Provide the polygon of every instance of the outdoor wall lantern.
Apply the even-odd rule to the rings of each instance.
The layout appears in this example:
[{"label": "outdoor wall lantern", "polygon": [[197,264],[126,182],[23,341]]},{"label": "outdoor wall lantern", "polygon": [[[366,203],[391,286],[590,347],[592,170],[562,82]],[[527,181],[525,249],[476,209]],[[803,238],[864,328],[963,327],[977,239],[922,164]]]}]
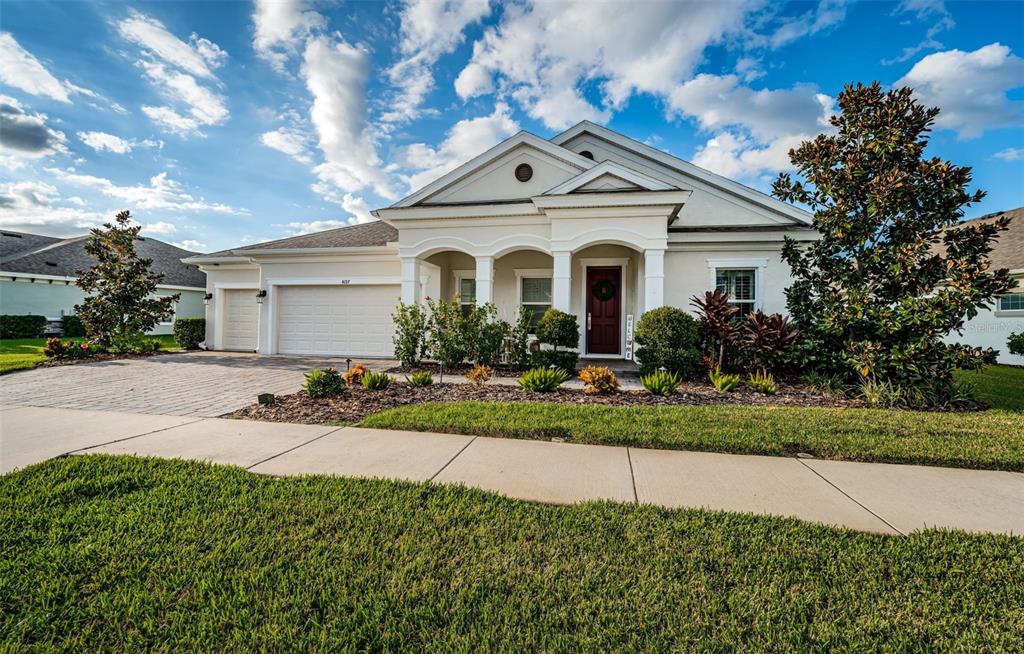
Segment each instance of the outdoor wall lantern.
[{"label": "outdoor wall lantern", "polygon": [[204,295],[203,302],[204,302],[204,306],[209,306],[210,302],[213,298],[213,294],[208,292]]},{"label": "outdoor wall lantern", "polygon": [[268,294],[266,289],[262,289],[256,294],[256,298],[257,304],[263,304],[264,301]]}]

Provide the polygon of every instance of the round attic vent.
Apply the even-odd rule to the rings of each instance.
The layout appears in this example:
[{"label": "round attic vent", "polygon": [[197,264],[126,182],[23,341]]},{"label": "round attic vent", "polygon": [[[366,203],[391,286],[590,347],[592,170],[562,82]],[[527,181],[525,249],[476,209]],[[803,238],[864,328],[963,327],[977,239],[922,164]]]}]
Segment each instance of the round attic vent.
[{"label": "round attic vent", "polygon": [[527,182],[532,178],[533,172],[532,168],[529,164],[521,163],[515,169],[515,176],[518,181],[523,182]]},{"label": "round attic vent", "polygon": [[579,152],[579,155],[591,160],[594,160],[594,156],[592,152],[588,150],[584,150]]}]

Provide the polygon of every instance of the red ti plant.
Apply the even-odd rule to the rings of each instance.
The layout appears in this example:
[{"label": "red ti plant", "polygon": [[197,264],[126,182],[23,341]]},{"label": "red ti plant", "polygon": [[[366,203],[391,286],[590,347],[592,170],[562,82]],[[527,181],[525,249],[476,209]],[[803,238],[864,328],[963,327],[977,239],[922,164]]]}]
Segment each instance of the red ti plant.
[{"label": "red ti plant", "polygon": [[749,314],[742,324],[738,337],[738,342],[749,350],[753,365],[764,374],[768,374],[770,368],[778,364],[800,336],[800,330],[790,323],[788,318],[778,313],[766,314],[759,309],[753,313]]},{"label": "red ti plant", "polygon": [[735,318],[740,309],[736,306],[729,303],[729,294],[721,289],[705,292],[703,300],[696,296],[691,299],[691,305],[697,309],[701,330],[704,334],[706,346],[710,352],[711,368],[720,368],[724,365],[726,349],[736,338],[739,326]]}]

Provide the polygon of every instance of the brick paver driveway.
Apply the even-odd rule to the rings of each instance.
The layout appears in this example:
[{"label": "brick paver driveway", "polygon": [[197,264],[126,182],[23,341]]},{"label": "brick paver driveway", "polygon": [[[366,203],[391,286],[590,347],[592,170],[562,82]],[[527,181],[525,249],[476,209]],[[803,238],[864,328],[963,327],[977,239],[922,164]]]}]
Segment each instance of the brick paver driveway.
[{"label": "brick paver driveway", "polygon": [[[292,357],[216,352],[176,353],[143,358],[33,369],[0,377],[0,405],[51,407],[173,415],[218,416],[255,402],[257,394],[266,392],[278,394],[292,393],[300,389],[304,373],[315,367],[334,365],[343,371],[346,360],[320,357]],[[380,369],[392,366],[394,361],[361,361],[370,368]]]}]

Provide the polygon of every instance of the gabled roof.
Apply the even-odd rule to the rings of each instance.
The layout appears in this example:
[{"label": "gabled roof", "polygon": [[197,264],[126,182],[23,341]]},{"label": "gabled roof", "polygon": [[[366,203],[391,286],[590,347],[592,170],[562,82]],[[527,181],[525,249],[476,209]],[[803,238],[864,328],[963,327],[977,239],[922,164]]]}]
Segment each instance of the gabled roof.
[{"label": "gabled roof", "polygon": [[399,230],[379,220],[365,223],[250,245],[192,257],[189,261],[202,261],[208,259],[219,259],[231,257],[242,257],[272,250],[291,250],[362,247],[380,247],[397,240]]},{"label": "gabled roof", "polygon": [[[15,273],[34,274],[73,278],[77,276],[76,271],[87,269],[95,263],[95,259],[85,251],[86,236],[61,239],[29,234],[45,244],[30,250],[20,250],[13,254],[0,257],[0,271]],[[194,253],[155,239],[144,237],[135,242],[136,250],[140,258],[153,259],[152,270],[165,275],[161,285],[182,286],[205,288],[206,284],[205,274],[195,266],[186,264],[181,261]]]},{"label": "gabled roof", "polygon": [[[1024,270],[1024,207],[989,214],[963,221],[957,226],[967,226],[972,224],[992,222],[1004,216],[1011,218],[1009,228],[1005,231],[999,232],[998,237],[989,256],[993,269]],[[935,246],[935,251],[945,254],[945,246],[941,242]]]},{"label": "gabled roof", "polygon": [[811,224],[811,214],[794,206],[776,199],[768,195],[705,169],[692,163],[678,158],[622,134],[588,121],[583,121],[550,139],[552,143],[561,146],[580,135],[586,133],[603,140],[683,174],[744,199],[772,210],[804,224]]},{"label": "gabled roof", "polygon": [[591,182],[606,175],[622,180],[635,188],[651,191],[668,190],[680,190],[678,188],[634,170],[625,167],[613,161],[604,161],[581,173],[575,177],[547,191],[543,195],[550,195],[567,194],[582,188]]},{"label": "gabled roof", "polygon": [[581,171],[587,170],[595,166],[595,162],[526,131],[521,131],[449,172],[410,195],[390,206],[396,208],[413,206],[470,175],[485,166],[493,160],[522,145],[526,145],[568,164]]},{"label": "gabled roof", "polygon": [[17,254],[29,252],[54,243],[60,242],[62,238],[5,230],[0,231],[0,260],[13,256]]}]

